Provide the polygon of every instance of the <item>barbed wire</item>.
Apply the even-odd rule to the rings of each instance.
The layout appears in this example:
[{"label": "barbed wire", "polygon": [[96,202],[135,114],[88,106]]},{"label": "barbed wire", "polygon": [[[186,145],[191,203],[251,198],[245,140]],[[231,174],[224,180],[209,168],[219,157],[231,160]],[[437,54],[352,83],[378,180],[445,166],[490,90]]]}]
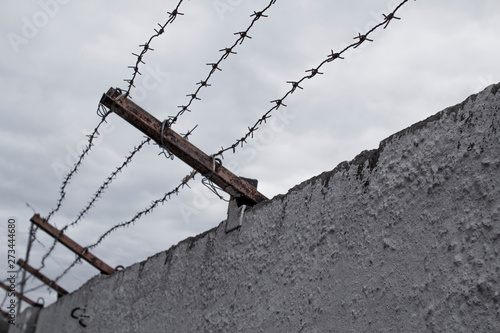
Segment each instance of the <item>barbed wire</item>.
[{"label": "barbed wire", "polygon": [[[98,131],[100,127],[106,120],[111,111],[106,109],[101,103],[98,105],[97,114],[102,118],[90,136],[89,134],[89,141],[73,168],[65,177],[60,188],[60,196],[54,209],[52,209],[45,219],[49,221],[52,216],[61,208],[63,200],[66,196],[66,188],[70,180],[77,171],[83,160],[93,146],[93,141],[99,133]],[[149,138],[139,144],[139,149],[136,148],[121,166],[114,172],[111,175],[97,191],[87,206],[80,213],[75,221],[61,229],[59,234],[48,251],[42,259],[40,270],[45,267],[45,260],[53,251],[61,234],[70,226],[74,225],[85,215],[105,189],[122,169],[124,167],[128,164],[135,154],[146,142],[149,143],[151,139]],[[148,50],[154,51],[149,47],[153,39],[163,34],[165,27],[174,21],[177,15],[184,15],[178,11],[178,10],[183,1],[184,0],[180,0],[176,7],[172,12],[168,12],[169,18],[164,25],[157,24],[160,26],[160,30],[155,30],[156,34],[150,37],[148,41],[142,45],[143,49],[139,55],[137,55],[137,61],[134,67],[133,65],[134,72],[131,80],[126,80],[129,84],[125,97],[129,96],[132,87],[137,74],[141,74],[138,70],[140,63],[145,63],[141,60]]]},{"label": "barbed wire", "polygon": [[142,51],[139,54],[131,53],[138,58],[134,66],[128,66],[134,71],[131,79],[124,79],[124,81],[128,82],[128,87],[125,94],[125,97],[128,97],[133,86],[134,87],[134,82],[138,74],[141,75],[139,71],[139,66],[141,63],[144,64],[143,58],[148,51],[155,51],[150,46],[151,42],[156,38],[163,34],[167,25],[173,23],[177,15],[185,15],[179,12],[179,8],[184,0],[180,0],[175,9],[171,12],[166,12],[170,15],[166,22],[162,25],[158,23],[158,25],[160,28],[159,30],[155,29],[156,34],[152,35],[148,40],[148,41],[138,47],[143,47]]},{"label": "barbed wire", "polygon": [[55,284],[56,283],[63,277],[67,274],[69,273],[69,272],[76,264],[81,263],[82,258],[78,256],[76,256],[76,257],[72,264],[65,269],[60,275],[53,280]]},{"label": "barbed wire", "polygon": [[259,126],[266,122],[271,116],[271,112],[278,109],[282,106],[285,107],[284,100],[298,88],[303,89],[300,85],[305,79],[311,79],[317,75],[321,75],[320,69],[326,64],[339,59],[343,59],[342,54],[352,48],[356,48],[365,42],[368,41],[372,42],[373,40],[367,37],[383,25],[386,29],[390,22],[394,19],[400,20],[400,18],[395,16],[396,12],[409,0],[404,0],[390,13],[386,15],[383,13],[384,21],[376,25],[364,34],[358,33],[358,36],[352,38],[358,41],[349,45],[342,50],[338,52],[331,51],[331,54],[316,67],[305,71],[311,74],[303,76],[299,81],[285,81],[293,86],[281,99],[271,100],[275,105],[271,108],[258,119],[253,126],[248,127],[248,132],[233,144],[225,148],[223,147],[211,156],[221,156],[223,159],[223,154],[231,149],[235,153],[238,146],[246,144],[246,139],[253,138],[254,132],[258,130]]},{"label": "barbed wire", "polygon": [[102,124],[106,122],[106,119],[110,113],[109,111],[102,113],[100,104],[97,111],[97,115],[101,116],[101,120],[90,135],[88,135],[88,141],[87,145],[79,157],[73,168],[65,177],[60,188],[60,196],[57,202],[56,207],[51,210],[45,219],[49,221],[53,215],[59,210],[66,195],[66,188],[74,174],[75,174],[82,163],[84,158],[89,152],[93,146],[93,142],[99,134],[99,129]]},{"label": "barbed wire", "polygon": [[[251,38],[248,33],[255,23],[258,20],[262,17],[268,17],[264,13],[274,4],[276,3],[276,0],[271,0],[265,8],[258,12],[255,12],[249,16],[254,17],[252,21],[245,31],[233,33],[240,36],[230,47],[222,49],[224,53],[216,63],[211,63],[212,69],[205,80],[198,82],[199,86],[195,92],[186,96],[191,96],[189,103],[185,106],[179,106],[183,109],[178,112],[176,116],[170,117],[166,125],[169,126],[173,125],[184,112],[189,111],[188,108],[195,99],[200,100],[197,96],[202,87],[206,87],[211,86],[207,83],[216,70],[221,70],[219,66],[221,62],[228,58],[229,54],[236,54],[233,50],[238,44],[242,44],[245,38]],[[89,250],[97,246],[111,233],[117,229],[134,224],[136,220],[147,214],[152,212],[160,203],[163,204],[173,195],[177,195],[181,189],[188,185],[189,188],[188,182],[193,179],[198,172],[193,170],[190,174],[183,178],[182,182],[176,187],[173,190],[166,193],[160,198],[153,201],[149,207],[138,213],[129,221],[118,224],[114,226],[99,237],[97,242],[87,247],[88,251]],[[182,136],[187,139],[192,133],[196,127]],[[170,159],[171,154],[167,151],[167,153],[163,153]],[[143,48],[147,51],[150,46]],[[142,61],[138,60],[137,64]],[[149,42],[145,44],[149,45]]]},{"label": "barbed wire", "polygon": [[[89,141],[73,168],[65,177],[60,188],[60,195],[55,208],[51,210],[45,219],[49,221],[52,216],[60,209],[66,196],[66,188],[70,180],[77,171],[82,163],[84,158],[89,152],[93,146],[93,142],[99,133],[98,131],[100,127],[106,120],[111,111],[107,109],[100,103],[96,113],[102,118],[91,135],[89,135]],[[43,256],[39,270],[45,268],[45,261],[53,251],[62,233],[70,226],[77,224],[80,219],[87,213],[102,193],[121,170],[130,162],[133,157],[142,147],[145,143],[149,143],[151,139],[149,138],[141,143],[127,158],[125,162],[112,173],[96,192],[88,204],[80,213],[75,221],[61,229],[57,238],[55,239],[47,253]],[[131,89],[134,85],[134,81],[137,75],[141,75],[138,69],[140,63],[144,63],[142,59],[149,50],[154,51],[150,46],[153,39],[163,34],[167,25],[173,22],[178,15],[184,15],[178,11],[180,6],[184,0],[180,0],[176,7],[172,12],[168,12],[170,18],[162,25],[158,24],[161,30],[155,30],[156,34],[150,37],[146,44],[140,45],[144,49],[138,54],[133,54],[138,57],[135,66],[128,66],[134,70],[131,80],[124,80],[130,83],[124,96],[128,97]],[[43,284],[35,288],[28,290],[30,291],[36,290],[44,285]]]},{"label": "barbed wire", "polygon": [[[397,12],[408,0],[404,0],[389,14],[383,14],[384,20],[380,23],[376,25],[364,34],[358,33],[358,36],[354,37],[356,41],[338,52],[333,51],[315,68],[313,68],[305,71],[310,74],[303,76],[299,81],[286,81],[293,86],[282,98],[270,102],[276,104],[260,117],[253,126],[248,128],[248,132],[233,144],[225,148],[223,147],[216,153],[210,156],[214,158],[220,155],[223,159],[223,154],[230,150],[236,153],[236,148],[247,143],[246,140],[253,137],[254,132],[271,117],[271,112],[278,109],[282,106],[285,107],[284,100],[298,88],[303,89],[300,84],[307,79],[311,79],[317,75],[321,75],[320,69],[326,64],[339,59],[345,59],[341,56],[350,49],[358,47],[366,41],[374,41],[368,37],[376,30],[382,26],[386,28],[393,19],[401,20],[395,16]],[[135,214],[133,218],[125,222],[120,223],[114,226],[98,237],[97,241],[85,248],[88,250],[97,247],[105,238],[118,229],[133,224],[143,216],[152,212],[159,204],[163,204],[167,201],[174,195],[178,195],[179,191],[187,185],[189,188],[188,182],[194,178],[197,172],[193,171],[183,179],[181,183],[172,190],[166,193],[160,198],[155,200],[146,208],[142,211]],[[205,81],[199,81],[199,86],[194,94],[190,94],[191,98],[188,104],[184,106],[180,106],[181,110],[174,117],[170,117],[169,124],[174,124],[182,114],[187,111],[189,112],[188,108],[195,99],[200,99],[196,96],[202,87],[210,86],[207,82],[216,70],[221,70],[218,65],[231,54],[234,54],[233,48],[239,43],[241,44],[245,38],[252,38],[246,34],[256,21],[261,17],[267,17],[264,13],[277,0],[272,0],[266,8],[260,12],[255,12],[250,16],[255,16],[250,26],[246,31],[239,33],[240,37],[232,47],[219,50],[225,52],[221,57],[217,63],[207,64],[213,67]],[[143,63],[142,56],[150,49],[149,44],[154,37],[158,37],[164,31],[160,30],[144,45],[144,49],[139,56],[134,71],[133,80],[127,80],[129,86],[126,95],[128,95],[138,72],[138,67],[139,63]],[[77,256],[74,262],[57,277],[54,281],[56,282],[68,273],[71,268],[81,261],[81,257]],[[164,28],[167,24],[172,22],[178,14],[177,9],[183,1],[181,0],[178,5],[175,12],[169,13],[171,16],[165,25],[160,27]],[[43,284],[27,291],[28,292],[35,290],[43,286]],[[103,115],[103,119],[110,113],[107,113]],[[101,125],[102,121],[96,129]]]},{"label": "barbed wire", "polygon": [[242,44],[246,37],[247,38],[251,39],[248,33],[252,28],[257,21],[262,17],[269,17],[265,14],[271,6],[276,3],[276,0],[271,0],[268,5],[261,10],[250,15],[253,18],[250,24],[246,29],[246,30],[234,33],[234,35],[239,35],[235,42],[229,47],[223,48],[218,51],[223,53],[217,62],[213,63],[207,63],[208,66],[211,66],[211,70],[205,79],[197,83],[198,87],[194,93],[185,96],[191,97],[186,105],[178,106],[181,110],[174,116],[169,117],[169,126],[175,124],[180,116],[181,116],[186,112],[192,112],[188,109],[195,100],[200,100],[198,95],[202,88],[211,86],[208,82],[217,70],[222,71],[222,69],[218,66],[232,54],[237,54],[234,50],[237,46]]},{"label": "barbed wire", "polygon": [[61,236],[68,228],[73,226],[77,224],[83,217],[93,206],[97,200],[111,183],[124,168],[131,162],[135,155],[137,153],[142,149],[144,145],[148,144],[151,140],[150,138],[146,138],[136,147],[134,147],[133,151],[129,153],[122,165],[116,168],[106,179],[103,183],[98,189],[93,196],[85,208],[83,208],[77,217],[73,222],[66,225],[60,230],[58,236],[54,240],[49,250],[45,254],[42,258],[41,262],[41,266],[38,270],[44,269],[46,259],[48,258],[55,248]]},{"label": "barbed wire", "polygon": [[128,226],[135,223],[139,219],[143,216],[148,214],[152,212],[158,205],[163,204],[167,201],[174,195],[178,195],[181,189],[188,185],[189,188],[188,182],[194,178],[198,172],[194,170],[182,179],[181,183],[172,190],[166,193],[160,198],[153,201],[151,203],[148,207],[141,211],[135,214],[133,218],[125,222],[120,223],[114,226],[101,235],[96,242],[90,245],[85,248],[89,250],[96,247],[110,234],[116,230],[120,228]]}]

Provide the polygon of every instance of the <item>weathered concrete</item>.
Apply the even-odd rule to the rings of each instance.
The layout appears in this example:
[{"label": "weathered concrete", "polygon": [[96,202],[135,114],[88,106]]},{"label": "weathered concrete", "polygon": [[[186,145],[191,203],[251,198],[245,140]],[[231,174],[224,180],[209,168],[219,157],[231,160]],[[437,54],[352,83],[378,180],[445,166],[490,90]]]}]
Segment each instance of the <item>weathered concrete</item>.
[{"label": "weathered concrete", "polygon": [[[78,290],[40,312],[37,332],[400,332],[500,332],[500,96],[498,84],[383,141],[378,150],[364,152],[354,159],[293,188],[285,195],[276,197],[247,211],[241,228],[228,234],[224,233],[224,224],[110,276],[93,278]],[[78,306],[87,316],[84,329],[69,313]]]}]

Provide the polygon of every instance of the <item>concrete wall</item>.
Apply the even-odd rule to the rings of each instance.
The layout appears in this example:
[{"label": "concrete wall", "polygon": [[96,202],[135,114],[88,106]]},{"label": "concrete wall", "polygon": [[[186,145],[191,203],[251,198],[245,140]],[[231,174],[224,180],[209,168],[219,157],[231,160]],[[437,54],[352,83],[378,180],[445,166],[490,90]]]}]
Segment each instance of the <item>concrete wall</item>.
[{"label": "concrete wall", "polygon": [[[386,332],[500,332],[500,96],[500,83],[474,96],[384,140],[378,150],[363,152],[352,161],[342,163],[332,171],[324,173],[293,188],[285,195],[276,197],[247,211],[241,228],[228,234],[224,233],[224,224],[108,277],[100,276],[93,278],[78,290],[40,312],[37,333],[60,332]],[[76,307],[81,315],[86,328],[69,315]]]}]

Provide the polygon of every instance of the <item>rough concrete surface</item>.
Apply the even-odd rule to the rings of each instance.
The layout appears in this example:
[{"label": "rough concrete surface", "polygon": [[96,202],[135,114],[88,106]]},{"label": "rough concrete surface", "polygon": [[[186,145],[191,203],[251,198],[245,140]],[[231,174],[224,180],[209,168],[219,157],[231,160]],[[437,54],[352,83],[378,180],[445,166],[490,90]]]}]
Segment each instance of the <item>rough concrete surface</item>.
[{"label": "rough concrete surface", "polygon": [[[476,95],[384,140],[378,150],[362,152],[358,157],[291,189],[286,195],[278,196],[247,211],[241,228],[226,235],[223,224],[196,237],[187,239],[168,250],[110,276],[97,276],[75,291],[40,312],[37,333],[72,332],[399,332],[500,332],[500,95],[497,84]],[[76,307],[89,318],[83,318],[86,328],[69,315]]]}]

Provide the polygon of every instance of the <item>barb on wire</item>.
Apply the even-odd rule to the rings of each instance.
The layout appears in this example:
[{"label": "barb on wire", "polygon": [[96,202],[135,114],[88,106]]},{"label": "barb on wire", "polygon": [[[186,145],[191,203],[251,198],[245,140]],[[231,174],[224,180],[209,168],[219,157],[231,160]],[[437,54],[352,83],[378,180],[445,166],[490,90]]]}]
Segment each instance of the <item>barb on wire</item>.
[{"label": "barb on wire", "polygon": [[189,181],[195,178],[197,171],[193,170],[190,174],[186,176],[182,179],[181,183],[172,190],[166,193],[160,198],[155,200],[146,208],[140,212],[136,213],[134,217],[128,221],[120,223],[114,226],[101,235],[95,243],[86,248],[90,250],[97,246],[110,234],[114,231],[120,228],[128,226],[135,223],[139,219],[143,216],[148,214],[152,212],[159,204],[163,204],[167,201],[174,195],[178,195],[179,191],[186,186],[188,186]]},{"label": "barb on wire", "polygon": [[171,12],[166,12],[170,15],[166,22],[162,25],[158,23],[159,29],[154,29],[155,34],[150,37],[147,42],[138,46],[143,48],[139,54],[132,53],[137,59],[135,65],[127,67],[133,69],[132,79],[124,79],[124,81],[128,83],[128,87],[125,94],[126,97],[129,97],[132,87],[135,87],[134,83],[136,79],[137,75],[142,75],[139,71],[139,65],[144,63],[143,59],[145,55],[148,51],[155,51],[151,46],[152,41],[156,38],[163,34],[167,25],[173,23],[178,15],[185,15],[179,12],[179,9],[184,0],[180,0],[177,5],[175,9]]},{"label": "barb on wire", "polygon": [[[401,19],[395,16],[396,12],[409,0],[404,0],[390,13],[386,15],[383,15],[384,19],[381,23],[377,24],[364,34],[358,33],[358,37],[354,37],[357,41],[349,45],[342,50],[338,52],[331,51],[331,54],[316,67],[305,71],[310,74],[303,76],[299,81],[286,81],[287,83],[292,84],[292,88],[280,99],[274,100],[270,102],[276,104],[266,112],[255,122],[253,126],[248,127],[248,131],[245,135],[238,139],[231,146],[223,147],[217,152],[211,156],[221,156],[223,159],[223,154],[227,151],[232,150],[233,154],[239,146],[243,147],[247,139],[253,136],[254,132],[271,117],[271,112],[277,109],[281,106],[286,106],[283,102],[289,95],[295,92],[297,88],[304,89],[299,85],[307,79],[311,79],[317,75],[323,74],[320,70],[322,66],[335,60],[345,59],[341,56],[351,48],[356,48],[366,41],[373,41],[372,39],[368,38],[375,30],[382,26],[388,27],[387,26],[392,19]],[[258,15],[256,12],[255,14],[256,18]]]},{"label": "barb on wire", "polygon": [[45,262],[55,248],[57,243],[62,235],[68,228],[73,226],[77,224],[88,212],[94,205],[98,199],[122,170],[131,162],[135,155],[137,153],[147,144],[152,140],[150,138],[146,138],[128,155],[122,165],[117,168],[110,175],[98,189],[93,196],[85,208],[82,209],[82,210],[74,221],[64,226],[59,232],[58,236],[54,240],[49,250],[43,255],[41,262],[41,266],[38,270],[45,268]]},{"label": "barb on wire", "polygon": [[187,140],[189,140],[189,137],[198,126],[197,124],[193,129],[189,130],[187,133],[183,134],[181,132],[181,136],[182,136]]},{"label": "barb on wire", "polygon": [[45,219],[49,221],[53,215],[59,210],[66,195],[66,189],[71,179],[78,170],[83,161],[85,157],[93,147],[93,142],[99,134],[99,129],[101,125],[105,122],[110,113],[110,111],[103,112],[100,105],[99,105],[97,113],[101,116],[101,120],[90,135],[88,135],[88,141],[87,145],[79,157],[73,168],[65,177],[60,188],[60,196],[57,202],[56,207],[51,210]]},{"label": "barb on wire", "polygon": [[196,84],[199,85],[194,93],[186,95],[190,98],[187,104],[178,107],[182,109],[174,116],[170,117],[170,126],[176,123],[179,117],[183,115],[186,111],[190,112],[189,108],[194,101],[195,100],[201,100],[198,96],[199,93],[202,88],[211,86],[208,82],[212,76],[217,70],[221,71],[220,64],[225,60],[232,54],[237,54],[234,50],[238,44],[241,45],[246,38],[252,39],[247,33],[251,30],[257,20],[262,17],[269,17],[263,14],[274,4],[275,4],[276,0],[272,0],[265,8],[258,12],[253,12],[255,13],[249,16],[253,18],[246,30],[234,33],[234,34],[239,36],[233,44],[232,46],[218,50],[223,53],[217,62],[213,63],[207,63],[211,68],[209,73],[205,79]]},{"label": "barb on wire", "polygon": [[95,193],[94,195],[86,207],[79,213],[78,217],[74,221],[63,228],[65,231],[69,227],[76,225],[88,212],[93,206],[96,201],[117,176],[132,160],[137,153],[147,144],[151,141],[151,138],[146,138],[136,147],[130,153],[126,158],[124,162],[114,171],[108,177]]}]

